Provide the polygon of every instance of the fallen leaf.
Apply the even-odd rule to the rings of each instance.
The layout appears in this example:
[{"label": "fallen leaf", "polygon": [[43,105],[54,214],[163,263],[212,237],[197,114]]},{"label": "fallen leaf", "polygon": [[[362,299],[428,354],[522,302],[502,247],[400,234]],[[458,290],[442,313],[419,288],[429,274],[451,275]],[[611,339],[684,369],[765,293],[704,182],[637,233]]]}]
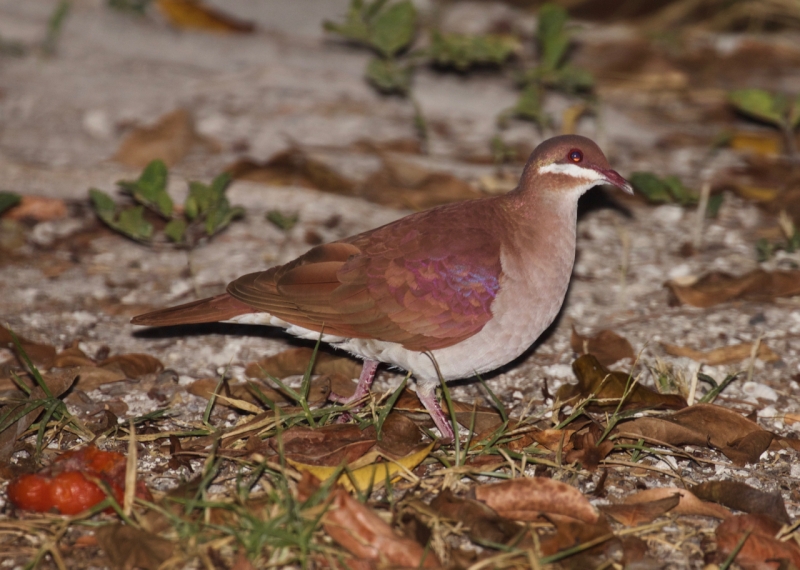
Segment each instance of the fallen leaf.
[{"label": "fallen leaf", "polygon": [[675,514],[699,516],[707,516],[722,519],[726,519],[732,515],[729,510],[719,505],[698,499],[693,493],[685,489],[672,487],[662,487],[658,488],[648,489],[627,497],[624,500],[624,504],[631,505],[646,503],[652,503],[666,499],[670,499],[677,495],[680,499],[678,504],[670,511]]},{"label": "fallen leaf", "polygon": [[[375,562],[382,566],[421,568],[441,568],[440,562],[433,552],[411,539],[398,536],[392,529],[376,512],[354,499],[343,488],[335,488],[332,493],[328,502],[329,506],[322,518],[322,524],[331,538],[357,558]],[[308,482],[311,478],[305,475],[298,488],[314,486]],[[303,494],[311,495],[307,489]]]},{"label": "fallen leaf", "polygon": [[[266,378],[270,376],[280,379],[295,375],[304,375],[312,359],[314,351],[310,348],[301,347],[284,351],[278,354],[247,365],[244,373],[251,378]],[[353,359],[321,352],[318,351],[311,374],[342,375],[350,379],[359,377],[362,365]]]},{"label": "fallen leaf", "polygon": [[100,547],[104,552],[111,563],[112,567],[118,570],[132,570],[137,567],[147,570],[155,570],[171,557],[176,547],[175,543],[167,539],[131,526],[118,523],[103,525],[95,530],[95,536]]},{"label": "fallen leaf", "polygon": [[668,281],[666,284],[678,302],[701,308],[705,308],[736,300],[748,300],[762,302],[769,302],[779,297],[789,297],[800,294],[800,270],[768,272],[758,269],[737,277],[721,272],[711,272],[692,282],[686,283],[682,280],[680,284],[675,281]]},{"label": "fallen leaf", "polygon": [[[688,347],[683,347],[666,343],[661,343],[665,351],[672,356],[687,357],[698,362],[714,366],[719,365],[730,364],[742,361],[750,358],[752,354],[754,343],[742,343],[705,351],[696,350]],[[780,360],[780,357],[765,344],[766,343],[760,342],[756,357],[765,362],[771,362]]]},{"label": "fallen leaf", "polygon": [[[46,370],[52,367],[56,354],[56,350],[53,346],[36,343],[28,340],[22,337],[17,336],[19,342],[22,349],[36,366],[43,370]],[[7,348],[14,352],[21,367],[24,363],[14,344],[10,331],[0,324],[0,347]]]},{"label": "fallen leaf", "polygon": [[786,561],[794,567],[800,567],[800,548],[794,540],[782,541],[776,538],[781,529],[781,524],[764,515],[750,514],[731,517],[721,523],[715,530],[717,546],[723,557],[727,557],[738,547],[741,540],[747,537],[733,561],[746,570],[776,570],[787,567],[781,561]]},{"label": "fallen leaf", "polygon": [[68,348],[60,352],[56,355],[53,363],[53,367],[58,368],[64,368],[82,366],[97,366],[93,359],[90,358],[79,348],[77,340]]},{"label": "fallen leaf", "polygon": [[292,147],[273,156],[263,163],[258,162],[248,159],[242,159],[225,168],[232,178],[280,186],[302,186],[336,194],[352,196],[356,194],[356,187],[355,183],[322,162],[313,158],[299,148]]},{"label": "fallen leaf", "polygon": [[520,525],[506,518],[502,517],[485,503],[474,499],[458,497],[449,489],[445,489],[430,501],[430,508],[439,516],[459,523],[464,526],[472,540],[478,543],[508,544],[513,540],[516,547],[523,547],[515,540],[523,529]]},{"label": "fallen leaf", "polygon": [[138,127],[128,134],[113,157],[115,161],[134,168],[144,168],[154,160],[161,159],[168,167],[176,164],[188,154],[193,144],[198,138],[195,132],[192,118],[189,112],[184,109],[178,109],[160,117],[153,126]]},{"label": "fallen leaf", "polygon": [[628,340],[614,332],[606,329],[601,331],[592,337],[583,336],[577,333],[576,329],[573,326],[570,342],[572,350],[580,355],[591,354],[595,356],[600,364],[607,367],[622,359],[629,358],[634,362],[636,355]]},{"label": "fallen leaf", "polygon": [[648,523],[665,514],[676,507],[681,502],[681,495],[676,493],[671,496],[651,501],[626,504],[622,504],[602,505],[598,507],[601,512],[618,522],[626,526],[635,526]]},{"label": "fallen leaf", "polygon": [[595,471],[600,463],[613,449],[614,443],[607,438],[598,444],[597,442],[601,434],[597,424],[591,424],[589,430],[581,433],[574,434],[572,438],[572,449],[567,452],[564,457],[565,462],[570,463],[579,462],[586,469],[590,471]]},{"label": "fallen leaf", "polygon": [[[435,441],[428,444],[419,445],[404,457],[390,458],[393,460],[371,463],[355,468],[338,476],[337,482],[346,489],[351,491],[357,489],[362,492],[372,489],[382,487],[388,481],[392,481],[399,478],[403,473],[412,470],[424,460],[433,448]],[[341,471],[338,467],[320,466],[301,463],[287,458],[287,462],[300,472],[307,472],[324,482]]]},{"label": "fallen leaf", "polygon": [[635,439],[644,438],[676,446],[685,445],[693,445],[718,449],[737,466],[757,462],[761,454],[768,449],[773,439],[773,434],[763,429],[756,423],[731,410],[711,404],[698,404],[673,413],[658,417],[643,417],[620,423],[615,430],[617,434]]},{"label": "fallen leaf", "polygon": [[238,33],[252,33],[255,29],[255,25],[251,22],[242,20],[225,13],[218,9],[207,5],[198,0],[156,0],[155,4],[161,12],[174,27],[185,29],[196,29],[213,32]]},{"label": "fallen leaf", "polygon": [[93,390],[100,386],[125,380],[127,376],[118,371],[106,369],[95,366],[79,366],[71,369],[78,376],[77,385],[85,392]]},{"label": "fallen leaf", "polygon": [[164,369],[163,364],[155,357],[145,354],[130,353],[111,357],[99,363],[98,366],[104,369],[121,373],[127,378],[135,379],[145,375],[159,372]]},{"label": "fallen leaf", "polygon": [[22,195],[19,204],[6,211],[3,215],[4,218],[15,220],[31,220],[39,222],[56,220],[66,218],[68,214],[66,204],[62,199],[39,196],[30,196]]},{"label": "fallen leaf", "polygon": [[567,484],[543,477],[524,477],[496,483],[481,485],[475,488],[475,497],[485,503],[503,517],[515,520],[534,521],[542,514],[554,514],[568,517],[592,524],[598,520],[598,512],[578,490]]},{"label": "fallen leaf", "polygon": [[763,492],[744,483],[735,481],[710,481],[692,486],[691,490],[700,500],[709,501],[721,504],[729,508],[751,514],[759,514],[768,516],[782,524],[791,524],[791,519],[787,512],[781,492],[771,493]]},{"label": "fallen leaf", "polygon": [[558,400],[562,402],[573,402],[579,399],[589,397],[592,393],[598,401],[590,404],[589,408],[616,409],[619,405],[619,400],[628,392],[622,405],[622,410],[641,409],[647,408],[654,409],[679,409],[687,406],[684,398],[678,395],[660,394],[638,383],[630,389],[633,380],[628,373],[614,371],[610,371],[601,365],[595,356],[589,354],[579,357],[573,364],[573,369],[578,380],[578,385],[567,384],[561,387],[557,393]]},{"label": "fallen leaf", "polygon": [[752,152],[759,155],[775,156],[781,154],[784,143],[779,133],[775,132],[735,131],[728,142],[728,146],[734,150]]},{"label": "fallen leaf", "polygon": [[363,430],[354,424],[332,424],[314,429],[301,426],[292,427],[281,434],[281,442],[275,437],[270,440],[270,444],[275,451],[282,450],[288,460],[298,463],[307,465],[336,467],[342,464],[351,464],[377,443],[377,435],[374,426],[369,426]]}]

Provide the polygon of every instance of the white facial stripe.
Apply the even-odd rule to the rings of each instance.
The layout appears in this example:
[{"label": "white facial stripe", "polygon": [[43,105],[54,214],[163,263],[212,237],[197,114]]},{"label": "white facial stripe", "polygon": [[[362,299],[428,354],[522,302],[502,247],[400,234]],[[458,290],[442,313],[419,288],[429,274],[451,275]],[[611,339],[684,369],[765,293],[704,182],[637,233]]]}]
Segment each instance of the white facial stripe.
[{"label": "white facial stripe", "polygon": [[539,168],[539,173],[546,173],[563,174],[571,176],[575,178],[583,179],[590,181],[604,180],[603,176],[591,168],[582,167],[576,164],[567,163],[561,164],[557,163],[553,163]]}]

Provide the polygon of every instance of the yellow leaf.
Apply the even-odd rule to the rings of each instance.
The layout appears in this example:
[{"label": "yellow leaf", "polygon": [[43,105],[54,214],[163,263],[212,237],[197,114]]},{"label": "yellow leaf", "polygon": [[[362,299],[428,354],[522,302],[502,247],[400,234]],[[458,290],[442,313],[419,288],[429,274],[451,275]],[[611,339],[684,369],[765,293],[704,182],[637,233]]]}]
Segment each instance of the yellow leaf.
[{"label": "yellow leaf", "polygon": [[192,29],[198,29],[215,32],[231,32],[248,33],[254,31],[254,25],[250,22],[243,21],[204,4],[197,0],[156,0],[157,7],[172,25],[179,28]]},{"label": "yellow leaf", "polygon": [[750,186],[739,186],[737,189],[737,193],[742,197],[746,199],[758,202],[772,202],[778,195],[778,190],[770,188],[766,188]]},{"label": "yellow leaf", "polygon": [[[366,491],[371,487],[378,488],[385,484],[387,479],[394,481],[400,478],[401,473],[412,470],[426,458],[434,446],[434,442],[417,448],[407,455],[397,460],[391,459],[378,463],[374,463],[351,470],[349,474],[343,472],[336,481],[349,491],[355,490]],[[298,471],[310,473],[322,481],[325,481],[340,471],[340,467],[319,466],[300,463],[287,458],[287,462]]]},{"label": "yellow leaf", "polygon": [[781,153],[782,147],[782,141],[777,133],[735,132],[730,140],[729,145],[732,149],[736,150],[752,152],[756,154],[764,156],[777,155]]}]

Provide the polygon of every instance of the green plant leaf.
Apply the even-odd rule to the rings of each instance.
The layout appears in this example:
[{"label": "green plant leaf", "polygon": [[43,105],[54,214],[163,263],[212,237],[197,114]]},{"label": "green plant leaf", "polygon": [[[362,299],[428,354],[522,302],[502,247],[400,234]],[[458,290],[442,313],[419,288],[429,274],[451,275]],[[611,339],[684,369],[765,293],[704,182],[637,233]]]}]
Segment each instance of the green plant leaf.
[{"label": "green plant leaf", "polygon": [[135,200],[155,211],[167,219],[172,215],[173,203],[166,191],[168,171],[164,162],[158,159],[150,162],[145,168],[137,180],[133,181],[122,181],[118,183],[124,190],[132,195]]},{"label": "green plant leaf", "polygon": [[153,233],[153,225],[146,221],[143,216],[144,210],[144,206],[136,206],[121,211],[117,221],[114,225],[115,229],[134,239],[142,241],[149,241]]},{"label": "green plant leaf", "polygon": [[299,219],[299,214],[295,212],[286,214],[278,210],[269,210],[266,215],[266,220],[270,222],[283,231],[290,231],[295,226]]},{"label": "green plant leaf", "polygon": [[179,218],[172,220],[166,224],[164,231],[165,235],[171,240],[176,243],[184,241],[187,225],[186,220]]},{"label": "green plant leaf", "polygon": [[669,187],[657,176],[649,172],[635,172],[629,176],[629,180],[636,191],[644,195],[647,200],[654,203],[671,203],[673,200]]},{"label": "green plant leaf", "polygon": [[368,64],[365,74],[369,82],[380,91],[384,93],[396,93],[404,96],[408,94],[411,85],[412,67],[404,65],[399,65],[392,60],[386,60],[375,57]]},{"label": "green plant leaf", "polygon": [[537,40],[541,64],[546,70],[554,70],[558,68],[566,53],[570,39],[565,26],[568,16],[567,12],[563,7],[548,3],[541,6],[538,13],[538,25]]},{"label": "green plant leaf", "polygon": [[235,219],[243,216],[245,212],[242,207],[230,207],[227,199],[224,199],[222,204],[210,211],[206,223],[206,232],[209,237],[225,228]]},{"label": "green plant leaf", "polygon": [[566,91],[571,92],[586,91],[591,90],[594,85],[594,76],[587,70],[566,64],[553,73],[553,81],[554,85]]},{"label": "green plant leaf", "polygon": [[425,51],[434,64],[443,67],[451,67],[460,71],[464,71],[476,65],[499,65],[505,62],[519,47],[519,42],[514,36],[498,35],[480,35],[446,34],[434,30],[431,36],[431,46]]},{"label": "green plant leaf", "polygon": [[106,193],[92,187],[89,191],[90,198],[93,208],[100,219],[110,225],[114,224],[116,205],[113,199]]},{"label": "green plant leaf", "polygon": [[369,25],[369,36],[371,45],[376,49],[386,58],[392,58],[401,50],[409,45],[416,31],[416,10],[410,0],[404,0],[391,6],[377,14],[374,19]]},{"label": "green plant leaf", "polygon": [[697,203],[699,197],[696,193],[684,186],[681,180],[677,176],[671,175],[664,178],[664,183],[668,188],[671,195],[675,202],[677,202],[682,205],[689,205]]},{"label": "green plant leaf", "polygon": [[15,193],[7,192],[0,192],[0,213],[1,213],[20,203],[21,199],[20,195]]},{"label": "green plant leaf", "polygon": [[542,90],[536,83],[530,83],[524,87],[522,92],[512,112],[517,117],[537,123],[540,127],[544,127],[548,125],[550,121],[548,116],[544,112],[542,108]]},{"label": "green plant leaf", "polygon": [[189,182],[189,195],[185,204],[185,210],[187,217],[191,220],[204,215],[210,210],[213,202],[211,189],[208,185],[195,181]]},{"label": "green plant leaf", "polygon": [[730,92],[728,96],[730,103],[739,111],[747,115],[772,124],[779,127],[783,127],[787,120],[786,115],[786,102],[780,100],[780,97],[767,91],[759,89],[742,89]]},{"label": "green plant leaf", "polygon": [[376,1],[365,8],[361,0],[352,0],[349,7],[347,16],[344,23],[340,24],[329,21],[323,22],[323,28],[330,32],[336,33],[348,39],[369,45],[369,30],[367,21],[371,16],[371,10],[380,9],[385,2],[385,0]]}]

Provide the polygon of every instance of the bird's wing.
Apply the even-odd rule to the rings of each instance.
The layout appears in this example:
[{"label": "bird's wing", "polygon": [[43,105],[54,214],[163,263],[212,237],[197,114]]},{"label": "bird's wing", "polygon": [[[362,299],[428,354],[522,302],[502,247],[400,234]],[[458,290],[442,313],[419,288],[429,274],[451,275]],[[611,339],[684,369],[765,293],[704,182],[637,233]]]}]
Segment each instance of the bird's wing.
[{"label": "bird's wing", "polygon": [[398,343],[411,350],[432,350],[453,345],[477,333],[492,316],[491,305],[501,286],[500,241],[496,233],[482,227],[463,223],[459,216],[446,215],[446,210],[424,212],[343,241],[317,246],[291,263],[262,272],[246,275],[229,284],[228,293],[242,302],[296,325],[334,335],[355,338],[371,338]]}]

